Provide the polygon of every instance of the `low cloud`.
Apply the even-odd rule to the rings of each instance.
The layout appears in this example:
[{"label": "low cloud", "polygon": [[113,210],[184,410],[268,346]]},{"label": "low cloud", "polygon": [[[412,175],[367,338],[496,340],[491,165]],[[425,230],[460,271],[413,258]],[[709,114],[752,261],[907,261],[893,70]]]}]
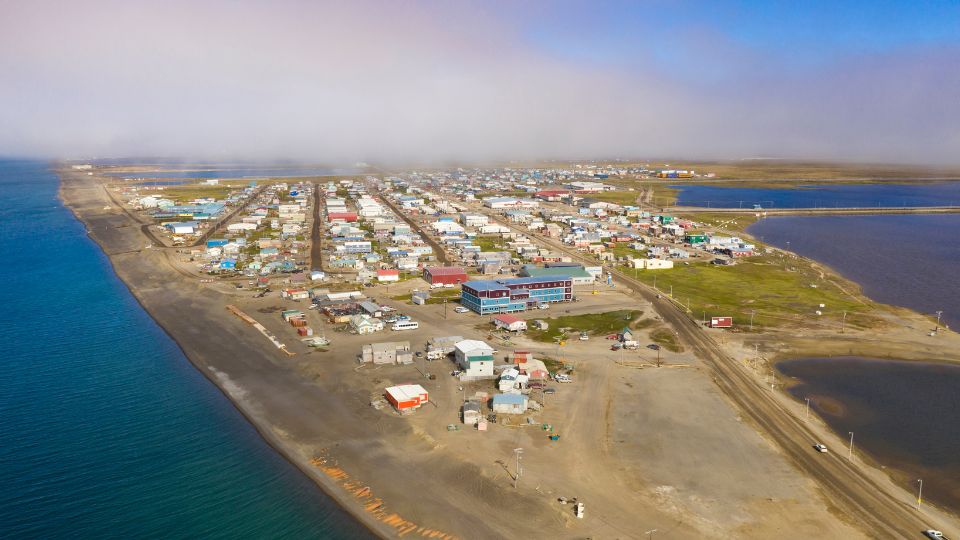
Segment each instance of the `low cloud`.
[{"label": "low cloud", "polygon": [[[527,38],[525,23],[536,14],[497,4],[399,3],[318,5],[312,2],[261,3],[238,1],[180,2],[41,2],[0,2],[0,154],[61,157],[159,155],[214,159],[289,159],[332,162],[675,156],[697,158],[783,157],[947,163],[960,162],[960,86],[960,49],[945,45],[841,56],[803,66],[738,44],[718,30],[706,28],[677,48],[688,69],[676,69],[634,44],[603,62],[545,47]],[[702,66],[702,76],[688,66]]]}]

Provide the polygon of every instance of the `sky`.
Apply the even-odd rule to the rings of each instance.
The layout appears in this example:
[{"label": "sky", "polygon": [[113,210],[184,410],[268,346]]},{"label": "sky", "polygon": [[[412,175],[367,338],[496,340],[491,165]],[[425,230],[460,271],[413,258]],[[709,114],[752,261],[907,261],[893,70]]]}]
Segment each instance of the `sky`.
[{"label": "sky", "polygon": [[304,0],[83,1],[0,0],[0,155],[69,158],[157,156],[204,159],[294,160],[327,163],[468,161],[526,159],[736,159],[761,157],[960,165],[960,1],[695,2],[659,0],[624,2],[451,1],[323,2]]}]

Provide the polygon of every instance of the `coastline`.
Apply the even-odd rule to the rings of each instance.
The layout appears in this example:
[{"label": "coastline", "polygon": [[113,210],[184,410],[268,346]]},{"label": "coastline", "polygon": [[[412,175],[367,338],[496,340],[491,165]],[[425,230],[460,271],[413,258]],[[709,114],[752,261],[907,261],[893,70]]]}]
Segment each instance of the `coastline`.
[{"label": "coastline", "polygon": [[[245,301],[228,286],[209,285],[178,272],[165,249],[154,249],[132,215],[112,201],[101,183],[103,179],[53,167],[60,180],[59,199],[87,229],[87,233],[109,260],[113,270],[153,320],[172,338],[193,366],[204,374],[255,428],[262,438],[375,536],[382,538],[495,538],[512,536],[578,538],[568,519],[542,494],[532,489],[518,492],[501,476],[492,476],[490,464],[483,471],[475,462],[447,451],[443,445],[402,418],[373,410],[367,399],[337,377],[355,377],[355,363],[323,362],[330,371],[321,376],[303,377],[303,363],[323,360],[323,355],[313,356],[298,344],[300,355],[288,357],[226,309],[226,305]],[[488,519],[493,515],[511,519]]]},{"label": "coastline", "polygon": [[318,471],[316,467],[289,447],[271,430],[269,422],[256,414],[248,402],[228,389],[224,379],[217,377],[209,364],[199,362],[187,352],[185,345],[163,320],[155,316],[135,287],[120,275],[115,258],[108,254],[106,245],[91,232],[90,224],[64,194],[64,179],[61,171],[54,167],[54,171],[60,178],[58,197],[62,203],[85,228],[88,236],[99,248],[109,263],[114,273],[131,293],[140,306],[173,341],[198,372],[202,374],[214,387],[218,389],[255,430],[263,440],[281,456],[298,469],[311,480],[329,497],[345,510],[375,536],[382,538],[390,538],[392,531],[363,511],[362,507],[340,490],[336,483]]}]

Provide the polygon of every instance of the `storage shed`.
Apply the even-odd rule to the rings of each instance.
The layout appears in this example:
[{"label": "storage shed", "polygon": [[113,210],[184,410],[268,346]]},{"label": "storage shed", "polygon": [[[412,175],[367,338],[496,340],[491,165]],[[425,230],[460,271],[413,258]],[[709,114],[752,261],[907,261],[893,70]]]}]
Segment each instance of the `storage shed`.
[{"label": "storage shed", "polygon": [[400,412],[411,411],[418,409],[421,405],[428,402],[428,393],[421,385],[412,384],[389,387],[385,389],[385,395],[388,401]]}]

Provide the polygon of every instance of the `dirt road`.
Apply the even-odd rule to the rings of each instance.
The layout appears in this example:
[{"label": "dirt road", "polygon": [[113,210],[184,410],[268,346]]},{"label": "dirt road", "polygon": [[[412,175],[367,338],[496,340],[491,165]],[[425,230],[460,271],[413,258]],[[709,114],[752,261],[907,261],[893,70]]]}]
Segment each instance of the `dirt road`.
[{"label": "dirt road", "polygon": [[449,265],[449,260],[443,247],[430,236],[428,232],[423,230],[420,225],[411,219],[386,197],[379,189],[377,193],[382,201],[398,216],[411,226],[433,249],[438,262],[442,265]]}]

